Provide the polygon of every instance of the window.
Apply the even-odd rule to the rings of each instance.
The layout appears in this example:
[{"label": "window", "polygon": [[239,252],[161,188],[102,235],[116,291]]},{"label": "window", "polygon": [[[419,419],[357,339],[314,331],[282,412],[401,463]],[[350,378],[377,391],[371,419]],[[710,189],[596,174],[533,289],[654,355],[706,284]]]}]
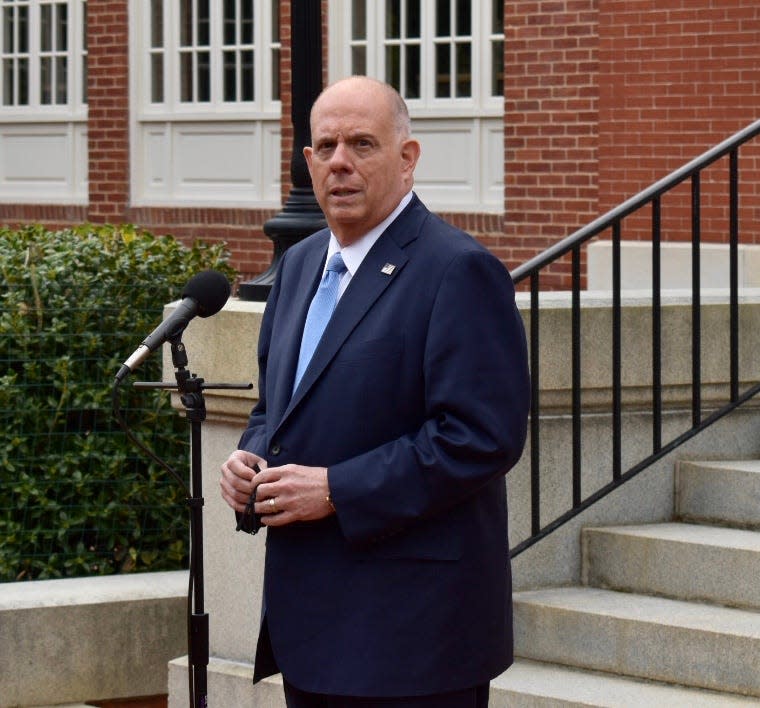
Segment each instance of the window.
[{"label": "window", "polygon": [[458,101],[478,105],[501,102],[503,95],[503,0],[480,2],[470,0],[351,0],[347,63],[352,74],[366,74],[379,77],[396,87],[408,102],[416,102],[427,107]]},{"label": "window", "polygon": [[87,47],[86,41],[87,5],[85,0],[0,0],[0,202],[86,204],[87,198]]},{"label": "window", "polygon": [[146,34],[148,38],[144,104],[148,112],[162,107],[179,109],[186,113],[218,107],[231,111],[237,107],[267,109],[279,101],[279,64],[280,58],[279,3],[275,0],[150,0]]},{"label": "window", "polygon": [[384,23],[384,39],[385,80],[393,85],[407,98],[420,98],[421,44],[420,0],[394,0],[386,3]]},{"label": "window", "polygon": [[3,39],[2,54],[3,106],[14,106],[29,105],[29,62],[30,58],[29,35],[29,6],[25,3],[16,2],[3,7]]},{"label": "window", "polygon": [[25,118],[50,112],[84,114],[86,99],[86,0],[5,0],[2,4],[2,32],[0,36],[0,87],[3,115],[24,113]]},{"label": "window", "polygon": [[129,46],[135,70],[131,75],[133,112],[132,151],[132,197],[138,205],[278,206],[280,202],[280,3],[276,0],[131,0],[131,23],[138,41]]},{"label": "window", "polygon": [[41,4],[40,12],[40,103],[44,105],[65,105],[68,100],[68,72],[67,37],[68,9],[65,2],[53,2]]}]

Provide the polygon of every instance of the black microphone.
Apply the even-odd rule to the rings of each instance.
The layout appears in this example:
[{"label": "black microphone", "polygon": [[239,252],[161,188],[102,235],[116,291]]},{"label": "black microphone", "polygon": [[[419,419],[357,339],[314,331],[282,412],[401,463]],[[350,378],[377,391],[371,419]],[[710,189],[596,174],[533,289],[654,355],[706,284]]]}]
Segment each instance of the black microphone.
[{"label": "black microphone", "polygon": [[124,363],[116,375],[116,383],[120,382],[147,358],[151,353],[165,342],[170,341],[181,335],[193,317],[198,316],[205,318],[215,314],[224,306],[230,294],[231,289],[226,277],[217,271],[209,270],[197,274],[188,281],[182,293],[182,300],[174,311],[151,332],[134,352]]}]

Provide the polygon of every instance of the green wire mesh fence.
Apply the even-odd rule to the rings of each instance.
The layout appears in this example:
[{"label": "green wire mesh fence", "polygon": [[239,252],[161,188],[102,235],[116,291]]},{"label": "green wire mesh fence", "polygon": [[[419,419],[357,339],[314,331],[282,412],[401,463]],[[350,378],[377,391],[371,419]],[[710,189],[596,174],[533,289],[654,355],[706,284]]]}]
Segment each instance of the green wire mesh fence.
[{"label": "green wire mesh fence", "polygon": [[[177,298],[185,282],[197,271],[209,267],[229,270],[223,248],[199,245],[187,250],[170,238],[157,238],[130,227],[85,227],[54,233],[35,226],[20,231],[0,230],[0,552],[0,582],[149,570],[179,569],[187,566],[188,530],[185,489],[129,442],[113,416],[111,398],[113,378],[121,363],[161,319],[163,304]],[[167,392],[133,389],[128,380],[122,386],[121,409],[134,434],[187,480],[189,453],[189,427],[182,413],[171,408]],[[158,351],[139,369],[139,380],[161,380],[161,357]]]}]

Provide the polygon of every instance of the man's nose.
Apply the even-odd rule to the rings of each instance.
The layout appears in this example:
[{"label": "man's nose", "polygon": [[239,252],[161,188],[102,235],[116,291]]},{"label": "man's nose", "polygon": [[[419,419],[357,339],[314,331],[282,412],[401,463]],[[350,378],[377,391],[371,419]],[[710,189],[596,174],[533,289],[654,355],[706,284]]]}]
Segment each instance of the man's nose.
[{"label": "man's nose", "polygon": [[330,160],[330,165],[333,170],[343,171],[352,169],[352,164],[350,151],[345,142],[339,141],[336,145]]}]

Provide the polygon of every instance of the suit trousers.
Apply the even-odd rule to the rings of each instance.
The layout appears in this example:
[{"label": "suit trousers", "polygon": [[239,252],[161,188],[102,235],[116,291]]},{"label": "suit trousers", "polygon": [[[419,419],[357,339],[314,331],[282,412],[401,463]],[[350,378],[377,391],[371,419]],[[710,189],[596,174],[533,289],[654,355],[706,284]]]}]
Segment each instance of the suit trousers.
[{"label": "suit trousers", "polygon": [[487,708],[489,699],[489,684],[458,691],[425,696],[405,697],[363,697],[335,696],[305,692],[295,688],[284,680],[284,690],[287,708]]}]

